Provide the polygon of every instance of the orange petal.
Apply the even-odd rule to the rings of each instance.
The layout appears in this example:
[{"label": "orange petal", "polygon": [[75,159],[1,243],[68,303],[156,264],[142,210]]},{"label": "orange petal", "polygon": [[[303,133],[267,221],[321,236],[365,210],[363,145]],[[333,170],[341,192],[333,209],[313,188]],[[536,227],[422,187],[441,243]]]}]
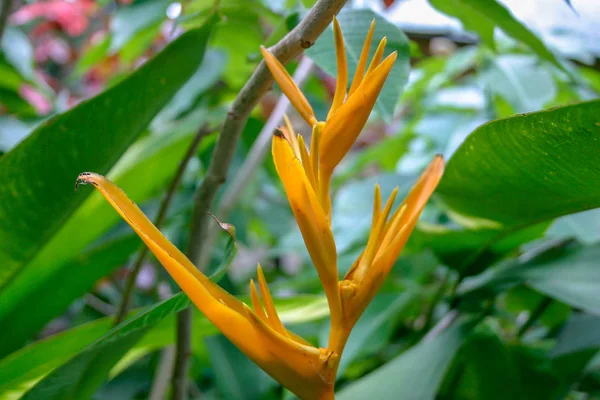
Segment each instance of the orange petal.
[{"label": "orange petal", "polygon": [[272,151],[275,165],[284,186],[291,207],[303,237],[306,246],[317,271],[320,279],[323,284],[330,308],[332,320],[340,317],[341,307],[338,288],[337,255],[335,243],[327,218],[314,190],[309,181],[301,163],[294,155],[290,145],[283,136],[273,135]]},{"label": "orange petal", "polygon": [[338,20],[334,17],[333,22],[337,64],[337,77],[336,88],[331,108],[328,114],[328,118],[336,112],[342,104],[346,96],[346,92],[348,83],[348,72],[345,47],[344,46],[344,40]]},{"label": "orange petal", "polygon": [[396,197],[398,190],[397,186],[390,196],[381,214],[378,218],[377,224],[372,228],[366,248],[358,266],[354,271],[354,275],[350,278],[348,276],[345,278],[354,280],[361,281],[365,274],[373,273],[370,270],[370,265],[377,252],[379,243],[384,231],[388,217]]},{"label": "orange petal", "polygon": [[375,19],[373,19],[371,23],[370,28],[367,34],[361,53],[350,89],[348,93],[348,97],[351,96],[362,82],[367,62],[369,50],[371,44],[375,26]]},{"label": "orange petal", "polygon": [[387,44],[387,38],[383,37],[380,42],[377,48],[370,65],[365,75],[366,75],[367,78],[373,70],[380,64],[386,44]]},{"label": "orange petal", "polygon": [[269,323],[272,328],[283,336],[287,337],[287,331],[283,325],[276,310],[269,290],[266,282],[262,268],[261,268],[260,263],[257,268],[257,272],[259,284],[261,295],[266,311]]},{"label": "orange petal", "polygon": [[263,367],[267,372],[288,389],[303,399],[334,398],[325,396],[332,391],[335,380],[334,369],[329,368],[322,358],[322,351],[311,346],[304,345],[293,341],[281,335],[272,329],[252,312],[249,307],[244,305],[248,319],[259,334],[259,341],[254,344],[270,353],[272,358],[278,360],[277,365],[271,365],[268,369]]},{"label": "orange petal", "polygon": [[349,97],[336,113],[327,121],[321,136],[320,157],[321,176],[325,176],[327,181],[336,166],[350,149],[363,128],[397,56],[395,52],[390,55],[366,77],[355,93]]},{"label": "orange petal", "polygon": [[272,53],[263,46],[260,49],[267,66],[271,72],[275,80],[279,85],[281,89],[300,114],[310,126],[313,126],[316,121],[313,110],[308,101],[283,66]]},{"label": "orange petal", "polygon": [[126,196],[124,192],[105,177],[90,172],[79,175],[78,182],[93,184],[140,237],[190,299],[214,325],[218,328],[237,346],[252,359],[264,359],[266,355],[263,349],[253,346],[253,341],[258,339],[256,333],[246,318],[243,304],[198,271],[179,249],[171,243],[150,221],[137,206]]},{"label": "orange petal", "polygon": [[[350,319],[350,323],[354,324],[376,294],[385,279],[389,273],[417,222],[419,216],[425,205],[437,186],[443,174],[444,162],[442,156],[436,156],[423,173],[403,202],[401,208],[392,219],[387,227],[388,231],[369,268],[369,272],[361,276],[359,280],[354,281],[359,288],[355,296],[349,299],[348,303],[344,304],[345,315]],[[395,235],[389,235],[392,231]]]},{"label": "orange petal", "polygon": [[[114,184],[102,176],[90,172],[79,175],[78,182],[93,184],[129,224],[149,248],[177,283],[204,315],[238,348],[270,375],[297,395],[308,398],[319,398],[332,392],[333,383],[331,379],[327,380],[328,366],[321,360],[322,351],[305,344],[305,341],[297,342],[276,332],[246,306],[201,274],[183,254],[161,234],[136,205]],[[253,302],[256,306],[257,301],[254,289]]]}]

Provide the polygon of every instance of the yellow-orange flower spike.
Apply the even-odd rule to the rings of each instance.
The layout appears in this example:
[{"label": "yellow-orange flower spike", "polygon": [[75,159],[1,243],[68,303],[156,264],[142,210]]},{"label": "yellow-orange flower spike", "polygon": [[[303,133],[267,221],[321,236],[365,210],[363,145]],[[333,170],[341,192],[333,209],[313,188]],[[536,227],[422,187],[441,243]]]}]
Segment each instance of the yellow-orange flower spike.
[{"label": "yellow-orange flower spike", "polygon": [[[420,177],[396,212],[388,219],[392,198],[382,211],[373,212],[377,215],[378,221],[373,221],[373,230],[366,250],[358,259],[340,284],[340,289],[347,293],[343,296],[344,325],[351,328],[355,323],[377,292],[393,266],[414,227],[421,212],[442,177],[444,166],[444,162],[442,156],[436,156]],[[362,263],[363,257],[369,259]]]},{"label": "yellow-orange flower spike", "polygon": [[365,125],[378,96],[386,80],[397,57],[397,53],[393,52],[370,73],[366,75],[363,81],[352,95],[347,98],[345,102],[333,116],[327,120],[322,133],[320,156],[321,176],[328,181],[334,169],[350,149]]},{"label": "yellow-orange flower spike", "polygon": [[295,155],[291,146],[287,139],[276,131],[272,143],[272,152],[275,165],[285,189],[291,207],[303,237],[304,241],[324,288],[329,304],[332,322],[338,323],[341,316],[341,306],[338,288],[337,255],[335,243],[326,214],[319,202],[317,194],[305,171],[311,169],[312,165],[303,165]]},{"label": "yellow-orange flower spike", "polygon": [[[333,399],[334,369],[327,361],[332,357],[336,358],[335,354],[328,350],[315,348],[285,329],[276,314],[263,276],[259,268],[259,280],[267,314],[262,309],[254,311],[214,283],[199,271],[194,266],[148,219],[143,213],[121,190],[105,177],[92,173],[83,173],[78,178],[78,183],[93,184],[141,238],[177,283],[204,315],[237,347],[277,381],[303,399]],[[254,306],[262,307],[255,288],[251,292]]]},{"label": "yellow-orange flower spike", "polygon": [[[313,150],[311,145],[311,158],[318,154],[318,172],[313,167],[313,173],[319,200],[329,220],[331,209],[329,190],[330,180],[334,169],[350,149],[363,128],[397,57],[396,51],[382,60],[386,43],[385,37],[381,40],[367,70],[366,68],[368,55],[376,21],[372,22],[365,41],[350,90],[346,93],[348,82],[348,71],[343,36],[338,21],[334,17],[333,24],[337,65],[337,77],[336,88],[331,108],[320,132],[318,148]],[[314,128],[316,120],[307,101],[283,66],[267,49],[261,48],[266,63],[280,87],[309,125]]]}]

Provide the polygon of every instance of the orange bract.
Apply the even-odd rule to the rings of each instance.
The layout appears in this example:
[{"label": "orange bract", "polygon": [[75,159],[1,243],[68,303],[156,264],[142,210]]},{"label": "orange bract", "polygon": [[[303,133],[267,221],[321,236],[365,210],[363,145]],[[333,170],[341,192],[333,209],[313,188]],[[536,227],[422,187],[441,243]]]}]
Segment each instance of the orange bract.
[{"label": "orange bract", "polygon": [[272,144],[273,159],[304,241],[325,291],[331,315],[329,343],[326,349],[314,347],[305,340],[286,329],[279,318],[260,265],[257,269],[258,288],[251,279],[250,294],[253,309],[235,298],[205,276],[172,244],[161,233],[123,192],[105,177],[91,173],[82,173],[77,182],[93,184],[137,233],[177,283],[206,317],[245,354],[281,384],[303,399],[333,399],[336,372],[347,339],[353,327],[384,281],[413,229],[422,210],[443,175],[444,162],[439,156],[434,159],[397,210],[392,211],[397,189],[393,192],[383,208],[379,185],[375,189],[372,228],[366,248],[343,279],[339,281],[336,246],[331,227],[331,202],[329,186],[334,169],[350,149],[365,124],[396,58],[395,52],[382,59],[386,41],[382,39],[368,68],[367,60],[374,29],[372,24],[366,38],[351,87],[347,93],[348,75],[343,36],[338,22],[334,19],[334,33],[338,66],[338,80],[332,106],[326,121],[317,122],[310,104],[281,64],[267,49],[261,48],[266,63],[282,90],[313,130],[309,150],[302,136],[295,134],[289,121],[274,134]]}]

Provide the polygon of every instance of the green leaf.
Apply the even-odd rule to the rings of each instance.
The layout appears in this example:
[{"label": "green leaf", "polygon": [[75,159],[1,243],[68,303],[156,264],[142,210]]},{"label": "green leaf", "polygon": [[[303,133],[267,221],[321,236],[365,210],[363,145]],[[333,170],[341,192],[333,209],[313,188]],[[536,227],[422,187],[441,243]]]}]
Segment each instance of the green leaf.
[{"label": "green leaf", "polygon": [[62,267],[44,281],[28,296],[22,299],[15,308],[13,312],[0,318],[1,324],[8,323],[15,328],[5,332],[0,348],[0,355],[5,355],[17,349],[44,326],[50,320],[62,314],[73,301],[91,289],[98,280],[112,271],[116,268],[125,264],[132,253],[140,244],[139,237],[133,235],[111,241],[77,256],[60,266]]},{"label": "green leaf", "polygon": [[[24,392],[45,376],[60,366],[64,364],[87,346],[100,338],[110,330],[114,321],[112,317],[107,317],[73,328],[27,346],[12,354],[0,361],[0,400],[13,400],[21,397]],[[318,320],[327,317],[329,313],[326,299],[322,296],[306,295],[292,298],[280,299],[273,299],[282,320],[286,325]],[[175,321],[174,314],[166,317],[146,334],[121,360],[111,371],[112,376],[117,374],[140,357],[173,343],[175,338]],[[198,310],[194,309],[193,332],[194,330],[193,344],[202,343],[204,337],[219,332]],[[132,311],[129,315],[135,315],[140,311]]]},{"label": "green leaf", "polygon": [[120,8],[111,19],[110,29],[111,33],[111,39],[109,51],[112,53],[119,51],[124,46],[139,32],[148,27],[155,24],[159,21],[166,18],[166,10],[171,1],[168,0],[151,0],[125,7]]},{"label": "green leaf", "polygon": [[338,369],[338,374],[342,375],[347,367],[355,360],[362,356],[372,353],[380,349],[383,344],[387,343],[399,321],[399,319],[405,311],[415,304],[417,298],[414,293],[406,292],[399,295],[396,293],[384,293],[375,297],[353,329],[351,334],[345,347],[343,356]]},{"label": "green leaf", "polygon": [[448,162],[444,175],[437,190],[438,195],[460,222],[473,228],[512,228],[523,227],[560,216],[593,208],[600,206],[600,187],[595,183],[600,177],[600,166],[592,162],[600,152],[600,100],[596,100],[493,121],[478,127],[463,143]]},{"label": "green leaf", "polygon": [[462,274],[471,275],[478,273],[490,265],[499,260],[507,254],[517,249],[522,245],[535,239],[540,238],[548,227],[547,223],[535,225],[509,234],[502,230],[484,229],[471,230],[467,229],[452,229],[447,227],[423,223],[419,223],[416,230],[413,234],[416,239],[420,239],[444,264],[458,271]]},{"label": "green leaf", "polygon": [[[355,72],[365,39],[371,23],[375,18],[376,24],[369,54],[370,62],[379,42],[383,37],[387,37],[387,44],[384,57],[394,51],[398,51],[398,57],[378,98],[374,109],[386,122],[390,123],[397,103],[407,82],[409,70],[409,45],[407,37],[400,29],[382,17],[368,9],[342,11],[337,17],[344,37],[350,84]],[[319,67],[332,76],[337,76],[337,72],[333,31],[331,27],[322,34],[316,42],[306,53]]]},{"label": "green leaf", "polygon": [[565,356],[569,354],[583,352],[583,351],[600,349],[600,317],[594,315],[580,314],[576,314],[569,320],[561,330],[557,338],[557,342],[551,353],[554,358]]},{"label": "green leaf", "polygon": [[167,316],[182,310],[191,303],[184,293],[180,293],[154,306],[119,325],[102,337],[81,351],[77,355],[42,379],[29,391],[25,394],[24,399],[89,399],[106,378],[110,370],[124,354],[154,326]]},{"label": "green leaf", "polygon": [[215,376],[216,386],[219,393],[219,398],[225,400],[252,400],[261,398],[268,386],[269,382],[273,380],[263,371],[223,336],[219,335],[205,339],[206,343],[206,347],[210,358],[211,369]]},{"label": "green leaf", "polygon": [[[0,324],[9,323],[15,327],[0,344],[0,356],[16,349],[40,329],[52,318],[62,314],[69,304],[103,275],[99,271],[110,272],[109,266],[97,267],[93,270],[86,268],[82,270],[77,281],[68,280],[63,283],[64,277],[69,275],[79,262],[72,260],[74,255],[78,255],[116,224],[122,221],[120,217],[98,192],[93,192],[71,216],[29,263],[26,269],[13,280],[3,293],[3,300],[0,304]],[[140,203],[161,189],[171,179],[192,139],[194,132],[181,132],[172,134],[159,136],[148,136],[140,140],[130,147],[108,175],[117,185],[125,190],[133,201]],[[35,305],[41,302],[54,304],[53,312],[42,310]],[[62,291],[60,296],[55,296],[56,287],[63,287],[69,284],[75,286]],[[126,262],[126,257],[120,263]]]},{"label": "green leaf", "polygon": [[106,36],[100,40],[84,50],[82,54],[78,59],[74,67],[74,74],[77,79],[79,79],[92,67],[96,64],[100,62],[106,55],[108,51],[110,44],[110,36]]},{"label": "green leaf", "polygon": [[33,82],[36,81],[34,73],[34,50],[26,34],[17,28],[9,27],[3,33],[2,37],[1,48],[3,55],[6,59],[19,73],[25,80]]},{"label": "green leaf", "polygon": [[375,398],[383,400],[390,399],[406,399],[423,400],[434,399],[445,374],[455,355],[472,329],[472,322],[468,320],[456,321],[449,329],[430,340],[423,341],[365,377],[345,387],[337,396],[340,400]]},{"label": "green leaf", "polygon": [[23,394],[43,377],[75,355],[87,346],[110,330],[113,323],[113,318],[104,318],[68,330],[34,343],[0,360],[0,400],[15,400],[21,398]]},{"label": "green leaf", "polygon": [[73,193],[73,182],[78,173],[89,170],[105,174],[132,142],[144,129],[154,116],[196,70],[203,58],[203,49],[212,27],[208,26],[182,35],[157,56],[121,82],[99,95],[80,104],[76,107],[43,123],[26,139],[0,159],[0,263],[2,267],[0,274],[0,287],[4,286],[26,266],[61,227],[67,219],[92,191],[88,187],[80,194]]},{"label": "green leaf", "polygon": [[35,124],[31,123],[27,123],[19,119],[9,115],[0,116],[0,153],[6,152],[12,149],[21,141],[28,136]]},{"label": "green leaf", "polygon": [[494,26],[497,26],[514,39],[525,44],[541,58],[549,61],[562,70],[564,69],[553,53],[549,51],[542,41],[524,25],[514,17],[509,10],[495,0],[429,0],[430,4],[442,12],[449,15],[460,19],[465,29],[474,31],[480,35],[481,40],[488,44],[491,48],[495,48],[493,33]]},{"label": "green leaf", "polygon": [[227,55],[227,62],[223,76],[230,85],[235,88],[241,88],[245,83],[259,61],[253,62],[249,59],[249,55],[257,53],[263,38],[256,24],[243,21],[227,20],[219,23],[215,29],[215,32],[210,43],[211,47],[224,51]]},{"label": "green leaf", "polygon": [[194,105],[199,96],[206,92],[210,87],[216,83],[222,74],[227,61],[224,53],[216,50],[208,49],[205,54],[202,64],[182,88],[177,93],[169,103],[161,111],[152,122],[152,127],[159,129],[173,120],[177,119],[182,114],[190,110]]},{"label": "green leaf", "polygon": [[538,61],[535,57],[524,55],[503,55],[488,59],[487,65],[482,70],[479,77],[479,82],[492,93],[500,96],[512,106],[513,114],[541,110],[547,104],[553,100],[557,93],[556,85],[551,71],[538,65]]},{"label": "green leaf", "polygon": [[550,297],[592,313],[600,313],[600,298],[598,294],[600,290],[600,274],[598,274],[597,262],[600,256],[600,246],[564,249],[560,255],[537,257],[530,261],[522,263],[513,262],[464,281],[458,288],[458,293],[465,294],[480,291],[495,293],[519,284],[523,284]]},{"label": "green leaf", "polygon": [[517,370],[517,374],[522,382],[523,398],[529,400],[565,399],[565,393],[560,391],[560,378],[553,367],[552,362],[544,349],[514,345],[509,348]]},{"label": "green leaf", "polygon": [[520,378],[517,374],[517,367],[510,351],[502,340],[494,333],[490,331],[482,331],[472,335],[461,349],[453,370],[448,375],[452,383],[453,389],[447,398],[452,398],[464,400],[473,400],[484,399],[489,400],[524,399]]}]

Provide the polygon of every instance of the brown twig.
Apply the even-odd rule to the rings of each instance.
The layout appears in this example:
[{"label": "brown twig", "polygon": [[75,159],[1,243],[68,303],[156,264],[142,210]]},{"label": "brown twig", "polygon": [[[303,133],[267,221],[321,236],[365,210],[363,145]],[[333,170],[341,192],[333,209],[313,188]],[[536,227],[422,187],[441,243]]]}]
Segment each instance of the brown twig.
[{"label": "brown twig", "polygon": [[[157,215],[154,221],[155,227],[160,228],[164,220],[175,193],[180,184],[187,166],[189,162],[194,155],[201,141],[205,136],[213,131],[204,126],[198,130],[179,165],[177,170],[167,189],[166,193],[162,201]],[[148,249],[145,245],[141,250],[127,278],[123,294],[114,323],[116,325],[122,322],[126,316],[130,308],[131,298],[133,296],[136,280],[146,257],[148,253]]]},{"label": "brown twig", "polygon": [[[241,132],[251,111],[272,84],[273,79],[264,62],[261,62],[235,99],[225,120],[204,179],[195,196],[195,203],[192,215],[188,256],[198,268],[203,269],[202,261],[210,248],[204,247],[210,230],[208,216],[218,189],[224,182]],[[271,52],[284,64],[301,54],[303,50],[309,48],[332,21],[334,15],[340,11],[347,0],[318,0],[313,7],[296,27],[274,46],[270,48]],[[187,368],[181,366],[187,366],[190,349],[178,345],[173,380],[173,400],[185,400],[187,385]],[[191,330],[191,313],[178,314],[178,330]],[[186,335],[182,333],[181,338],[185,339]]]}]

